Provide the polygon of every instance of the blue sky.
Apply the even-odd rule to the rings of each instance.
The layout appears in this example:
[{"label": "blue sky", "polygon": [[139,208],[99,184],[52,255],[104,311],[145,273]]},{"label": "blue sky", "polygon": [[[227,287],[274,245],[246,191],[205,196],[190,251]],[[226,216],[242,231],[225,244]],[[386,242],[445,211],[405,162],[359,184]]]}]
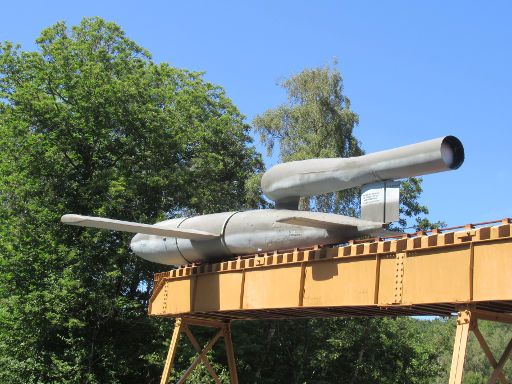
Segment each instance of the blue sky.
[{"label": "blue sky", "polygon": [[[466,162],[458,171],[425,176],[422,200],[430,209],[431,220],[443,220],[452,225],[483,221],[512,216],[510,171],[512,99],[512,2],[440,1],[419,2],[403,1],[180,1],[104,1],[90,0],[81,2],[63,1],[18,1],[3,3],[0,21],[0,39],[21,43],[25,50],[34,49],[34,41],[42,29],[60,20],[76,25],[83,16],[99,16],[119,24],[130,38],[151,51],[154,60],[193,70],[206,71],[205,79],[222,86],[249,121],[256,115],[285,101],[286,95],[275,83],[305,68],[327,65],[336,57],[345,82],[345,92],[352,102],[352,109],[360,115],[360,123],[355,132],[367,153],[450,134],[458,136],[466,147]],[[267,158],[267,166],[275,161]]]}]

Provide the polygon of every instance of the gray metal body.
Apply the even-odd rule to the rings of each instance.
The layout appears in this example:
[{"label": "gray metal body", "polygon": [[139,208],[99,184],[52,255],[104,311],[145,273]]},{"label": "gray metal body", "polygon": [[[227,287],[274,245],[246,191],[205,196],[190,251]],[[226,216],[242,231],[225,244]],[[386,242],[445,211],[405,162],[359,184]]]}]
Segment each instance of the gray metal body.
[{"label": "gray metal body", "polygon": [[[172,265],[181,265],[191,263],[208,262],[236,255],[241,255],[272,251],[276,249],[283,250],[310,246],[316,244],[330,244],[342,242],[366,234],[383,235],[382,223],[365,221],[360,219],[333,214],[306,211],[270,210],[255,210],[240,212],[228,212],[169,220],[161,222],[154,225],[163,228],[170,228],[191,229],[219,234],[217,238],[206,240],[192,240],[180,238],[143,234],[136,234],[131,242],[131,249],[139,256],[153,262]],[[302,218],[318,221],[323,228],[292,224],[280,221],[293,217],[296,221]]]},{"label": "gray metal body", "polygon": [[[131,248],[138,256],[154,262],[171,265],[209,262],[233,256],[305,247],[320,244],[334,244],[366,235],[384,236],[392,234],[385,230],[381,221],[394,220],[398,217],[398,186],[392,191],[387,186],[387,181],[459,168],[464,160],[464,150],[459,140],[451,135],[442,138],[354,158],[316,159],[279,164],[265,173],[262,179],[262,189],[269,198],[275,201],[278,209],[256,210],[241,212],[228,212],[168,220],[152,225],[102,218],[70,214],[62,216],[61,221],[65,224],[137,233],[131,241]],[[365,205],[361,212],[366,213],[367,220],[333,214],[296,210],[299,197],[316,195],[368,184],[385,180],[383,189],[379,184],[365,189]]]},{"label": "gray metal body", "polygon": [[380,181],[393,180],[439,172],[458,168],[464,160],[464,151],[461,143],[455,136],[447,136],[441,138],[357,157],[347,158],[330,158],[296,161],[279,164],[273,167],[264,174],[261,183],[264,194],[270,199],[276,202],[278,207],[293,209],[297,209],[298,198],[305,196],[312,196],[350,188]]}]

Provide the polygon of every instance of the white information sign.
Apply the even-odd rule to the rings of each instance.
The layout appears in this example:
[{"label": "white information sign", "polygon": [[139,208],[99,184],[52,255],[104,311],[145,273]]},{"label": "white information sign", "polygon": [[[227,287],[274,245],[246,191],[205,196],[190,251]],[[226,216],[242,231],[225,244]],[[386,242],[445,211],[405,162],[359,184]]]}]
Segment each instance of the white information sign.
[{"label": "white information sign", "polygon": [[361,217],[367,220],[376,221],[386,223],[399,220],[399,190],[400,182],[396,181],[387,181],[385,182],[381,182],[368,184],[361,187]]}]

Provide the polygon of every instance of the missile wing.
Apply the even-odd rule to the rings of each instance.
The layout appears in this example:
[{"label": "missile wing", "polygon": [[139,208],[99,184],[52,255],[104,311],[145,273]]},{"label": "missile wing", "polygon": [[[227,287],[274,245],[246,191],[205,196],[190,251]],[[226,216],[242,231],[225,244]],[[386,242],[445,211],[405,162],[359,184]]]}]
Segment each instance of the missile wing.
[{"label": "missile wing", "polygon": [[191,229],[167,228],[161,226],[144,224],[98,217],[84,216],[72,214],[66,214],[61,217],[61,222],[66,224],[71,225],[110,230],[159,236],[164,237],[170,237],[194,240],[202,240],[213,239],[220,236],[213,233]]},{"label": "missile wing", "polygon": [[357,224],[344,222],[347,218],[344,216],[338,215],[332,216],[334,215],[328,215],[332,217],[311,217],[291,216],[278,219],[277,222],[300,226],[336,231],[345,231],[347,232],[357,230],[358,235],[368,235],[378,237],[389,237],[403,235],[403,232],[392,231],[387,228],[387,224],[382,224],[377,222],[355,219],[358,220]]}]

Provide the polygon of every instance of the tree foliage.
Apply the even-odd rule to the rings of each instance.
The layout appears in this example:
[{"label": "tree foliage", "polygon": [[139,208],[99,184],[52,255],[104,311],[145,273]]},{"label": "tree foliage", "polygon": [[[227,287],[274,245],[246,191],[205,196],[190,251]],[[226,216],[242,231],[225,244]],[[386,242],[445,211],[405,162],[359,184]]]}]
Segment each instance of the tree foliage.
[{"label": "tree foliage", "polygon": [[390,319],[386,318],[365,318],[361,319],[341,318],[339,319],[290,320],[260,322],[259,326],[241,323],[234,328],[241,382],[256,383],[430,383],[435,379],[440,369],[436,344],[431,342],[428,327],[424,327],[423,322],[407,318]]},{"label": "tree foliage", "polygon": [[204,81],[201,74],[154,63],[147,51],[126,37],[118,26],[98,18],[90,18],[71,28],[60,22],[43,31],[37,40],[38,52],[26,52],[6,41],[0,45],[0,213],[2,222],[0,236],[0,381],[7,383],[111,383],[154,382],[159,377],[169,323],[148,319],[146,310],[152,283],[152,273],[162,268],[134,256],[128,249],[129,235],[63,227],[58,220],[63,213],[73,212],[143,222],[150,222],[186,212],[208,213],[257,204],[247,199],[246,183],[262,167],[260,158],[249,145],[251,141],[244,118],[219,87]]}]

